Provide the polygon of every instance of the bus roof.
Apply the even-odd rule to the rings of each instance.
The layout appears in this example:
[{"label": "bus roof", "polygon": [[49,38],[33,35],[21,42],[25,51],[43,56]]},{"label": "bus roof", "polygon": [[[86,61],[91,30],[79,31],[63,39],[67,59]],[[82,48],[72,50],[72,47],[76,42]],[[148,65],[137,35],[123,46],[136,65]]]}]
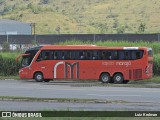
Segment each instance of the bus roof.
[{"label": "bus roof", "polygon": [[114,50],[112,49],[116,50],[114,49],[119,50],[134,50],[147,49],[147,47],[111,47],[103,46],[89,45],[45,45],[41,47],[41,49],[45,49],[50,50],[54,49],[59,50],[57,49],[61,50],[59,49],[68,50],[74,50],[77,49],[78,50],[89,49],[87,50],[91,49],[100,50],[98,49],[104,50],[102,49],[107,49]]}]

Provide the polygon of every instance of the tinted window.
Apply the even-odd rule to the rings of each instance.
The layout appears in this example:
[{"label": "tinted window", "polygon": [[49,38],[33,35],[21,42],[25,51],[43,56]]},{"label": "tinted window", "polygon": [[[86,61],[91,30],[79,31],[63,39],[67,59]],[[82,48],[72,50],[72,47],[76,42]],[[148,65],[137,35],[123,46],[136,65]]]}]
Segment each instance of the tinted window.
[{"label": "tinted window", "polygon": [[121,60],[131,60],[132,58],[132,51],[126,50],[124,51],[118,51],[118,59]]},{"label": "tinted window", "polygon": [[144,51],[142,50],[136,50],[131,52],[133,53],[131,54],[132,56],[132,60],[141,59],[143,56]]},{"label": "tinted window", "polygon": [[101,59],[104,60],[110,60],[111,58],[112,52],[110,51],[102,51],[101,54]]},{"label": "tinted window", "polygon": [[132,60],[141,59],[143,56],[143,50],[54,50],[44,50],[39,54],[39,58],[38,56],[37,61],[44,60]]},{"label": "tinted window", "polygon": [[26,66],[30,65],[31,61],[30,60],[30,56],[24,56],[22,59],[21,65],[22,67],[26,67]]},{"label": "tinted window", "polygon": [[46,60],[51,60],[52,58],[52,56],[53,52],[51,51],[44,50],[42,51],[41,52],[38,57],[37,60],[37,61]]}]

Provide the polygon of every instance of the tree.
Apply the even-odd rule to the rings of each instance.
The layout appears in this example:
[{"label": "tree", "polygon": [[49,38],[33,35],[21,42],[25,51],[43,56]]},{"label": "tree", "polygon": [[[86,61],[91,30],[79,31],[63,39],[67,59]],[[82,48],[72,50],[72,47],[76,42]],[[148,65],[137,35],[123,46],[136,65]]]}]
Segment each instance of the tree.
[{"label": "tree", "polygon": [[58,34],[60,34],[60,29],[61,29],[59,25],[57,25],[56,29],[55,29]]},{"label": "tree", "polygon": [[0,5],[3,5],[5,2],[5,0],[0,0]]},{"label": "tree", "polygon": [[125,26],[120,25],[116,30],[118,34],[123,34],[125,31]]},{"label": "tree", "polygon": [[9,51],[10,50],[10,46],[9,43],[5,42],[3,42],[2,45],[3,51]]},{"label": "tree", "polygon": [[8,12],[10,12],[12,10],[12,6],[8,5],[5,5],[2,13],[4,15]]},{"label": "tree", "polygon": [[138,31],[140,33],[144,33],[146,28],[146,24],[145,23],[141,23],[139,26]]},{"label": "tree", "polygon": [[104,23],[99,23],[98,26],[100,30],[101,35],[102,34],[104,34],[108,31],[108,27],[107,23],[102,24]]},{"label": "tree", "polygon": [[115,28],[117,28],[119,24],[118,19],[114,19],[114,22],[112,27]]}]

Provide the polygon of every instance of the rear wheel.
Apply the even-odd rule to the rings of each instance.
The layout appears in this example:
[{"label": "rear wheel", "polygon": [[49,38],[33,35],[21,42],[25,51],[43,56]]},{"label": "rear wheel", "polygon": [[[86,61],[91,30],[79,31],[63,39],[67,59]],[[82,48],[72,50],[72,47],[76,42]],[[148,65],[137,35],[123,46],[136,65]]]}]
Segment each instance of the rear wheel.
[{"label": "rear wheel", "polygon": [[118,73],[114,75],[113,79],[114,83],[119,84],[123,83],[124,79],[123,75],[120,73]]},{"label": "rear wheel", "polygon": [[110,75],[107,73],[102,73],[100,76],[100,81],[103,83],[109,83],[111,79]]},{"label": "rear wheel", "polygon": [[37,82],[42,82],[43,80],[43,74],[41,72],[37,72],[34,76],[34,78],[36,81]]}]

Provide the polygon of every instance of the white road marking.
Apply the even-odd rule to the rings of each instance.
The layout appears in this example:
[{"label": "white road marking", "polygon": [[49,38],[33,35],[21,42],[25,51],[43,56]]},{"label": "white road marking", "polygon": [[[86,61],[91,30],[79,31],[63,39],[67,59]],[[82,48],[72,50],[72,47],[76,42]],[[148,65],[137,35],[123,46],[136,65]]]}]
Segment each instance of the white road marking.
[{"label": "white road marking", "polygon": [[106,95],[94,94],[87,94],[90,96],[99,96],[103,97],[101,96],[112,97],[141,97],[141,95]]}]

